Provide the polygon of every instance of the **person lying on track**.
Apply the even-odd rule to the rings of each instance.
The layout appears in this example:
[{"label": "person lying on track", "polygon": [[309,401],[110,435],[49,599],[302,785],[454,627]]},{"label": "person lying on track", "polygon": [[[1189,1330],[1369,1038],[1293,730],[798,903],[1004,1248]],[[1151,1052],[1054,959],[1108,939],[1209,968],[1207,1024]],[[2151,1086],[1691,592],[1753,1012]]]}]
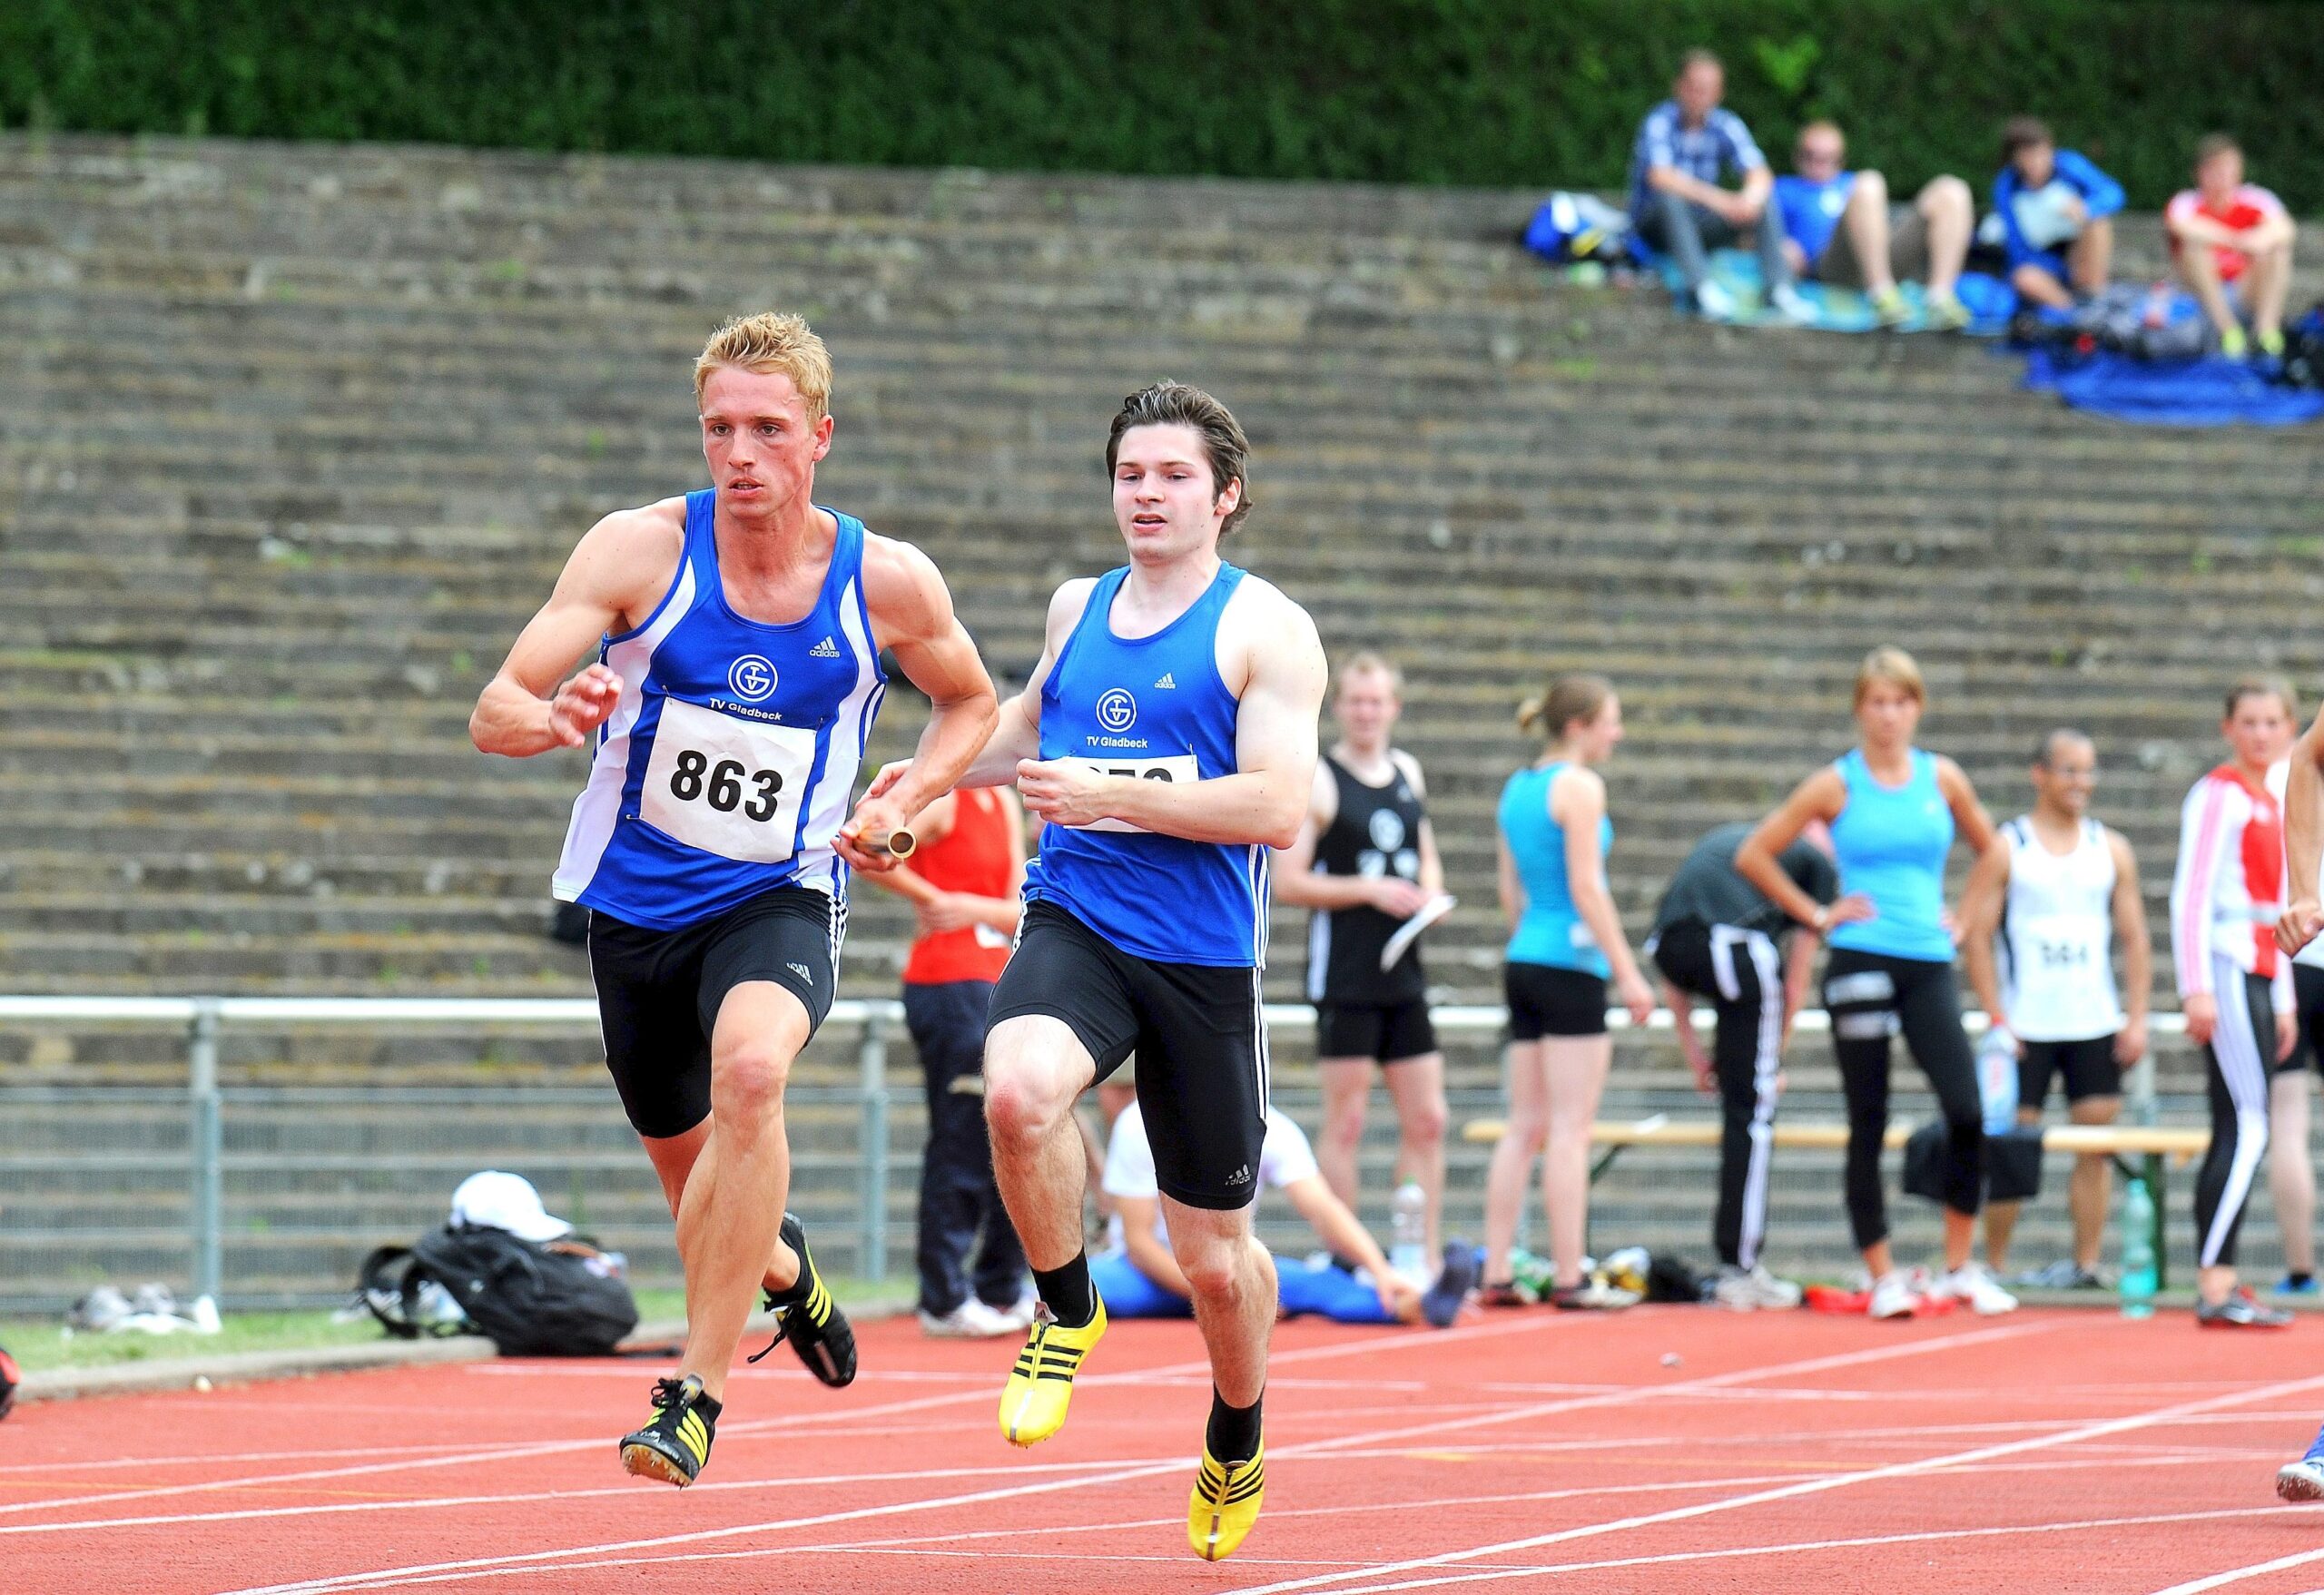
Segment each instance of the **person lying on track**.
[{"label": "person lying on track", "polygon": [[[1278,1255],[1274,1259],[1283,1318],[1309,1314],[1351,1324],[1428,1323],[1449,1327],[1478,1276],[1476,1250],[1463,1242],[1446,1244],[1439,1274],[1428,1291],[1394,1272],[1376,1242],[1325,1181],[1305,1134],[1282,1110],[1268,1107],[1256,1182],[1261,1190],[1279,1190],[1312,1227],[1332,1256],[1313,1263]],[[1191,1295],[1161,1220],[1155,1160],[1138,1105],[1134,1101],[1117,1117],[1107,1152],[1103,1188],[1116,1201],[1106,1250],[1089,1260],[1090,1274],[1112,1317],[1191,1317]]]}]

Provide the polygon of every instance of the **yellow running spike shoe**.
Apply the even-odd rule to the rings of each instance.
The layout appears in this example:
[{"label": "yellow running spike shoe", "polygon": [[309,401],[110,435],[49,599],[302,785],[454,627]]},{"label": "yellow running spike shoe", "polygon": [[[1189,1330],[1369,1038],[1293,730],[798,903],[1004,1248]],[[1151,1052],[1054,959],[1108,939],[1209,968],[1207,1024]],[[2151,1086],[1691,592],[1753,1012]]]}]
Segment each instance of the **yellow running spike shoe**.
[{"label": "yellow running spike shoe", "polygon": [[1260,1511],[1264,1493],[1264,1442],[1251,1459],[1226,1467],[1214,1458],[1206,1442],[1188,1511],[1188,1540],[1195,1552],[1207,1561],[1221,1561],[1236,1550],[1255,1525]]},{"label": "yellow running spike shoe", "polygon": [[722,1403],[705,1396],[701,1377],[690,1373],[679,1380],[656,1380],[652,1398],[656,1415],[648,1424],[625,1437],[620,1443],[620,1460],[628,1473],[684,1487],[693,1483],[707,1459]]},{"label": "yellow running spike shoe", "polygon": [[1002,1434],[1010,1443],[1027,1448],[1055,1434],[1066,1422],[1074,1380],[1084,1358],[1104,1334],[1108,1323],[1104,1305],[1092,1287],[1095,1314],[1088,1324],[1076,1328],[1060,1325],[1044,1303],[1037,1308],[1036,1318],[1003,1391],[998,1420]]}]

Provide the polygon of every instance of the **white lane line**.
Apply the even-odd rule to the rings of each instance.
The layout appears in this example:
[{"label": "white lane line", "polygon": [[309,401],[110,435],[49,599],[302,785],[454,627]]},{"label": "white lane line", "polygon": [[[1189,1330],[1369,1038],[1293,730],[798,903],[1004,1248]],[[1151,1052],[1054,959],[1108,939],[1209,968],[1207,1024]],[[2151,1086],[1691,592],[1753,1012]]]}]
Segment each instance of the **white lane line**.
[{"label": "white lane line", "polygon": [[[508,1461],[589,1451],[612,1444],[610,1438],[590,1439],[463,1449],[443,1454],[375,1462],[346,1468],[251,1475],[32,1501],[0,1503],[0,1516],[247,1488],[261,1488],[420,1469]],[[990,1383],[982,1388],[865,1406],[729,1423],[724,1432],[728,1437],[746,1437],[840,1425],[852,1429],[862,1419],[938,1408],[996,1397]],[[1415,1332],[1401,1327],[1320,1346],[1297,1348],[1271,1358],[1271,1365],[1331,1360],[1412,1344]],[[1088,1376],[1080,1383],[1089,1386],[1128,1385],[1208,1370],[1207,1359],[1145,1370]],[[1487,1338],[1529,1328],[1551,1326],[1557,1319],[1540,1324],[1512,1324],[1476,1325],[1436,1333],[1430,1337],[1436,1344],[1453,1340]]]},{"label": "white lane line", "polygon": [[[2250,1579],[2324,1561],[2324,1549],[2293,1554],[2177,1584],[2158,1591],[2154,1595],[2195,1595]],[[2316,1509],[2312,1506],[2299,1509],[2287,1508],[2282,1510],[2299,1510],[2313,1513]]]},{"label": "white lane line", "polygon": [[[2324,1374],[2217,1396],[2030,1438],[1863,1471],[1643,1516],[1590,1524],[1384,1565],[1366,1577],[1436,1568],[1607,1534],[1622,1533],[1665,1523],[1815,1494],[1851,1485],[1905,1477],[2106,1436],[2171,1421],[2177,1417],[2324,1387]],[[1313,1578],[1238,1589],[1226,1595],[1277,1595],[1341,1584],[1345,1575],[1319,1575]]]},{"label": "white lane line", "polygon": [[[736,1535],[779,1531],[883,1515],[892,1516],[1125,1482],[1165,1470],[1133,1468],[961,1496],[922,1500],[793,1520],[776,1520],[647,1539],[415,1565],[257,1587],[233,1595],[308,1595],[317,1591],[373,1588],[390,1582],[451,1581],[495,1569],[564,1561],[571,1558],[694,1543]],[[1635,1393],[1660,1396],[1686,1393],[1690,1385],[1740,1383],[1922,1355],[2035,1333],[2057,1324],[2035,1323],[1916,1339],[1793,1363],[1759,1366]],[[1482,1418],[1471,1415],[1285,1448],[1276,1457],[1322,1453],[1423,1434],[1549,1415],[1634,1398],[1631,1392],[1537,1403]]]}]

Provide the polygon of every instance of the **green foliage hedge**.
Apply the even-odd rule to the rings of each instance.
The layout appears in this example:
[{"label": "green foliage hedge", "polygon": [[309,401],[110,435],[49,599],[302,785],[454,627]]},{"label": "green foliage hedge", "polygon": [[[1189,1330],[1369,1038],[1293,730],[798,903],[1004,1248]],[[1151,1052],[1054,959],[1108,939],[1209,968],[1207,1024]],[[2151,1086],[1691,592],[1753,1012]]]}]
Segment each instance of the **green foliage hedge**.
[{"label": "green foliage hedge", "polygon": [[0,122],[8,127],[662,153],[764,160],[1531,186],[1620,184],[1637,118],[1663,90],[1678,51],[1701,42],[1727,55],[1733,103],[1777,159],[1799,121],[1827,113],[1849,129],[1855,158],[1907,183],[1951,169],[1985,188],[2002,117],[2034,110],[2125,182],[2137,206],[2154,208],[2182,182],[2192,139],[2223,124],[2245,139],[2253,174],[2309,212],[2324,203],[2324,6],[2296,0],[1092,0],[1044,5],[1019,0],[0,0]]}]

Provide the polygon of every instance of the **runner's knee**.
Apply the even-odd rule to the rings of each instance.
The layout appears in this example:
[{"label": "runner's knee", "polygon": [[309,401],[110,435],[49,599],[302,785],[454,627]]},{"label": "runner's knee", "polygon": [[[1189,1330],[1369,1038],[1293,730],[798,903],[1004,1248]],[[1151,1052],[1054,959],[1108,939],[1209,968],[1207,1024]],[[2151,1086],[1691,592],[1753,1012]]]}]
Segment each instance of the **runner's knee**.
[{"label": "runner's knee", "polygon": [[712,1103],[714,1120],[724,1127],[762,1124],[780,1115],[793,1054],[781,1043],[755,1039],[734,1044],[714,1055],[712,1072]]}]

